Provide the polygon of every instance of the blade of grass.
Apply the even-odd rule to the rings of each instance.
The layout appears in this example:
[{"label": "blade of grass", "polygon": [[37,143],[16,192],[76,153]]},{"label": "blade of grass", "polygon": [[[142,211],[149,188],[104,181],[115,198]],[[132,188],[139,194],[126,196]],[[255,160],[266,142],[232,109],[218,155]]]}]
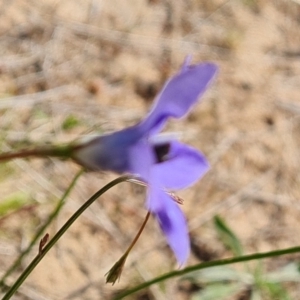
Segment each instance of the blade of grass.
[{"label": "blade of grass", "polygon": [[4,286],[6,278],[20,265],[24,257],[29,253],[40,237],[41,237],[45,230],[52,222],[58,214],[64,204],[66,199],[75,185],[80,176],[82,175],[84,171],[80,170],[75,176],[72,181],[53,211],[50,215],[45,223],[40,228],[35,235],[31,242],[27,247],[26,249],[21,252],[21,253],[8,270],[5,272],[0,281],[0,286]]},{"label": "blade of grass", "polygon": [[118,300],[137,292],[152,285],[169,279],[187,274],[193,272],[203,269],[212,267],[233,264],[248,261],[256,260],[273,257],[300,252],[300,246],[278,250],[267,252],[258,253],[236,257],[207,262],[202,263],[187,267],[183,269],[170,272],[157,277],[149,281],[143,283],[125,291],[116,296],[113,300]]},{"label": "blade of grass", "polygon": [[2,299],[2,300],[6,300],[10,299],[21,285],[34,269],[47,253],[76,220],[89,206],[103,194],[111,188],[119,183],[127,181],[133,178],[132,176],[120,176],[103,187],[99,190],[82,205],[71,217],[62,227],[55,235],[46,245],[43,249],[33,260],[23,272],[15,282],[6,293]]},{"label": "blade of grass", "polygon": [[241,243],[239,239],[233,231],[228,225],[225,221],[224,219],[217,215],[215,215],[213,221],[214,221],[214,225],[218,233],[220,238],[225,246],[229,249],[230,249],[234,256],[242,256],[243,254],[243,249]]}]

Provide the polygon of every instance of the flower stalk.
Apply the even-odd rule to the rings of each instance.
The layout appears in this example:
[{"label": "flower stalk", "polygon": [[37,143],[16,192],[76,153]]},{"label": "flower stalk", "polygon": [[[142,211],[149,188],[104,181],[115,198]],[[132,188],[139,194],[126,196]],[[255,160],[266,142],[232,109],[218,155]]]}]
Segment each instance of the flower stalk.
[{"label": "flower stalk", "polygon": [[29,149],[26,149],[14,152],[13,151],[0,154],[0,162],[2,162],[10,160],[19,158],[38,157],[51,157],[68,158],[72,157],[73,152],[76,148],[77,147],[71,144],[67,144],[69,145],[61,145],[45,147]]},{"label": "flower stalk", "polygon": [[150,212],[148,211],[143,223],[134,239],[126,251],[122,256],[113,266],[105,275],[106,277],[107,275],[106,282],[107,283],[112,283],[113,286],[117,280],[120,280],[120,277],[123,270],[124,265],[129,254],[132,249],[138,240],[146,225],[148,221],[150,216]]}]

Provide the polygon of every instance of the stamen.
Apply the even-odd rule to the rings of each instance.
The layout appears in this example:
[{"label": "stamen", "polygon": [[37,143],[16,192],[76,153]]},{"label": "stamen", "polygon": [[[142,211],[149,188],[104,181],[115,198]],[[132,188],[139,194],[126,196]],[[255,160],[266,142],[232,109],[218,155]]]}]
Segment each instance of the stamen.
[{"label": "stamen", "polygon": [[181,205],[183,205],[184,201],[183,199],[174,193],[172,192],[167,192],[175,202]]},{"label": "stamen", "polygon": [[[169,195],[172,199],[173,200],[177,203],[181,205],[185,204],[184,203],[184,199],[183,199],[177,195],[173,192],[167,191],[165,190],[166,193],[169,194]],[[130,182],[143,186],[148,187],[148,185],[143,181],[136,178],[137,179],[133,179],[131,178],[126,181]]]}]

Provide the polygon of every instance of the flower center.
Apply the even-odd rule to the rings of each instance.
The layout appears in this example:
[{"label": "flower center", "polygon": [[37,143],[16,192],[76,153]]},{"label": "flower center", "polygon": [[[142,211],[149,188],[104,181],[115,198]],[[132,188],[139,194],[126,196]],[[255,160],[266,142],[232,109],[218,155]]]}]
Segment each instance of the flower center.
[{"label": "flower center", "polygon": [[157,161],[159,163],[166,161],[168,159],[168,155],[170,150],[170,143],[165,142],[167,143],[157,144],[159,145],[154,145],[154,149]]}]

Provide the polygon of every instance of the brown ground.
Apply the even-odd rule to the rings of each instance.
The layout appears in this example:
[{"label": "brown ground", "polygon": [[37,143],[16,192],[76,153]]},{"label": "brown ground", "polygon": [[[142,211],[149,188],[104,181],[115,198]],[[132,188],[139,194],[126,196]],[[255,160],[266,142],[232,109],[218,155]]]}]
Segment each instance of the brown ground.
[{"label": "brown ground", "polygon": [[[150,0],[146,1],[74,1],[2,0],[0,8],[0,115],[1,151],[34,143],[40,144],[70,141],[84,134],[118,129],[136,122],[143,117],[155,95],[166,79],[178,69],[186,55],[192,54],[194,62],[210,60],[221,66],[218,79],[186,121],[171,122],[167,130],[182,132],[184,141],[202,150],[210,160],[212,168],[208,174],[192,188],[179,193],[185,200],[183,208],[187,216],[195,250],[187,264],[199,263],[199,258],[219,258],[233,255],[221,244],[211,219],[217,214],[223,217],[241,240],[246,253],[271,250],[300,245],[300,174],[299,148],[300,112],[300,4],[297,0],[189,1]],[[146,214],[144,207],[144,190],[127,183],[114,188],[90,208],[71,228],[24,283],[20,291],[13,299],[110,299],[116,291],[170,271],[176,266],[155,221],[151,220],[128,260],[120,282],[114,286],[106,285],[104,275],[121,255],[129,244]],[[47,218],[79,168],[72,163],[55,160],[17,160],[0,167],[1,196],[4,200],[18,191],[34,204],[0,220],[0,275],[10,266],[20,251],[26,247],[37,229]],[[47,231],[52,236],[84,201],[116,175],[91,173],[83,175],[56,221]],[[165,282],[163,286],[155,286],[127,299],[192,299],[192,292],[178,283],[178,279]],[[264,261],[265,270],[275,270],[291,261],[296,261],[296,256]],[[18,271],[9,277],[7,284],[11,284],[39,250],[37,245]],[[62,125],[71,116],[80,122],[72,129],[64,129]],[[292,299],[298,299],[300,285],[294,284],[289,287]],[[251,299],[245,294],[234,299]]]}]

